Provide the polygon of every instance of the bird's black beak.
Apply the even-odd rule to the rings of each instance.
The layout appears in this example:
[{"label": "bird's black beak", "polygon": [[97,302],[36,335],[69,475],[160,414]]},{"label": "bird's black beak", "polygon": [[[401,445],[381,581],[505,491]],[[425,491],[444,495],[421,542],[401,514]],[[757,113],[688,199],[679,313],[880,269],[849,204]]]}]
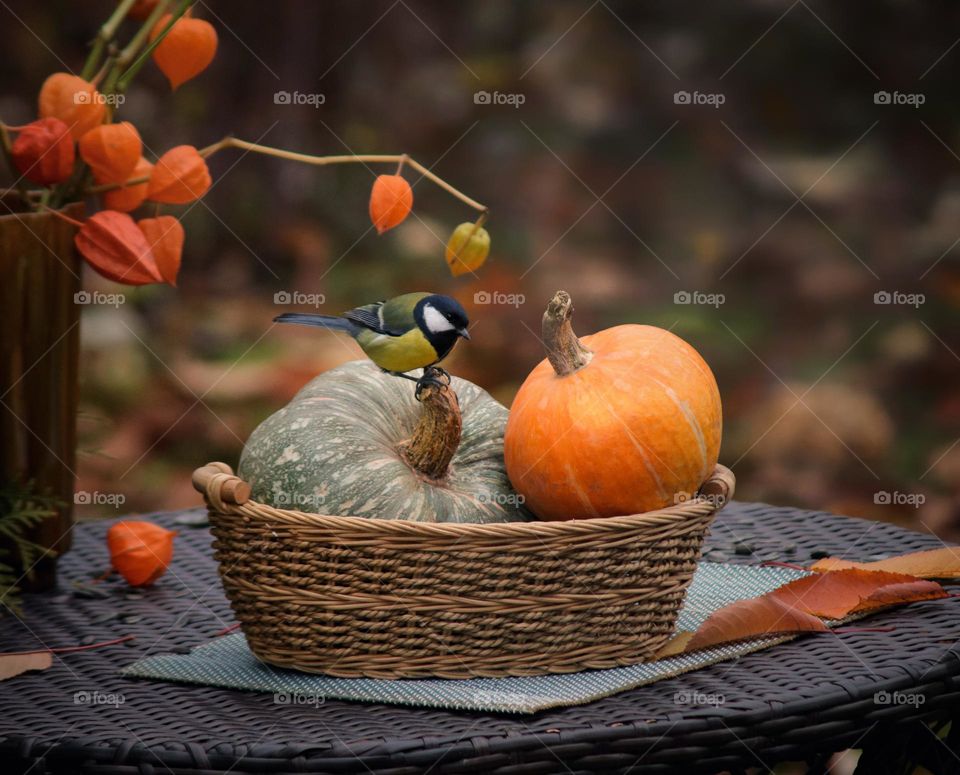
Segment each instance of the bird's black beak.
[{"label": "bird's black beak", "polygon": [[468,331],[465,326],[464,328],[458,329],[457,332],[459,336],[469,341],[471,338]]}]

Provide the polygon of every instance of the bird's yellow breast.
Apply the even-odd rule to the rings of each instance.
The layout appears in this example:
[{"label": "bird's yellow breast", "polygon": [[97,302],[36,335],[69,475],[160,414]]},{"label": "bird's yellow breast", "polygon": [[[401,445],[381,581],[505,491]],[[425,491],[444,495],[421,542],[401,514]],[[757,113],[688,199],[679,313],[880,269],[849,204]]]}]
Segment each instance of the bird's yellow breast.
[{"label": "bird's yellow breast", "polygon": [[419,328],[414,328],[399,337],[378,334],[371,331],[363,331],[357,337],[357,341],[367,356],[379,367],[389,371],[406,372],[431,365],[438,360],[438,354]]}]

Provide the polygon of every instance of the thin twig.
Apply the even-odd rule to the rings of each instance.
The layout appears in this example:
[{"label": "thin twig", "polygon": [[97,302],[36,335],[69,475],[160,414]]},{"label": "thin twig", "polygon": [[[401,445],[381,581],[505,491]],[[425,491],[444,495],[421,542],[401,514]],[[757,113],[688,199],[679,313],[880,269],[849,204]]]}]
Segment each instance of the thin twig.
[{"label": "thin twig", "polygon": [[118,644],[126,642],[135,639],[135,635],[127,635],[120,638],[91,644],[77,646],[45,648],[41,649],[15,652],[1,652],[0,656],[6,656],[25,655],[37,653],[44,653],[59,654],[80,652]]},{"label": "thin twig", "polygon": [[293,152],[249,142],[228,136],[218,142],[200,150],[200,156],[207,157],[225,148],[234,148],[302,163],[320,166],[348,163],[374,164],[378,163],[405,164],[455,197],[480,213],[488,213],[488,208],[460,191],[425,167],[407,154],[379,154],[318,156]]}]

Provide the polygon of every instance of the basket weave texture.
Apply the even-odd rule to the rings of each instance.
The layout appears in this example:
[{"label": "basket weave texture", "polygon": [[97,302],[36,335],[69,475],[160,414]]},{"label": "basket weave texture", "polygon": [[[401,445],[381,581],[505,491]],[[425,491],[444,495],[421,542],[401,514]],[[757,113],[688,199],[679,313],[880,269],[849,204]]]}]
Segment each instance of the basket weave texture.
[{"label": "basket weave texture", "polygon": [[491,524],[430,523],[319,515],[279,509],[249,500],[250,488],[223,463],[212,463],[194,471],[194,484],[207,501],[221,580],[253,653],[264,662],[282,667],[343,677],[407,678],[426,677],[468,678],[572,672],[633,664],[652,658],[668,640],[698,560],[702,542],[715,513],[733,494],[734,476],[720,465],[695,498],[666,509],[630,516],[565,521]]}]

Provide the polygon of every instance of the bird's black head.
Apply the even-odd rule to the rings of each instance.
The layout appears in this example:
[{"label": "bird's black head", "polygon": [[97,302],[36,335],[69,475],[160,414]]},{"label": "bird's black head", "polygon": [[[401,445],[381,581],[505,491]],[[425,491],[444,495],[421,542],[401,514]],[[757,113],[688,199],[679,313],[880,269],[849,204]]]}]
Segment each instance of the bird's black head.
[{"label": "bird's black head", "polygon": [[466,312],[459,302],[449,296],[434,294],[422,298],[415,307],[414,314],[418,326],[434,346],[442,357],[452,348],[457,338],[462,337],[466,339],[470,338],[468,331],[469,321]]}]

